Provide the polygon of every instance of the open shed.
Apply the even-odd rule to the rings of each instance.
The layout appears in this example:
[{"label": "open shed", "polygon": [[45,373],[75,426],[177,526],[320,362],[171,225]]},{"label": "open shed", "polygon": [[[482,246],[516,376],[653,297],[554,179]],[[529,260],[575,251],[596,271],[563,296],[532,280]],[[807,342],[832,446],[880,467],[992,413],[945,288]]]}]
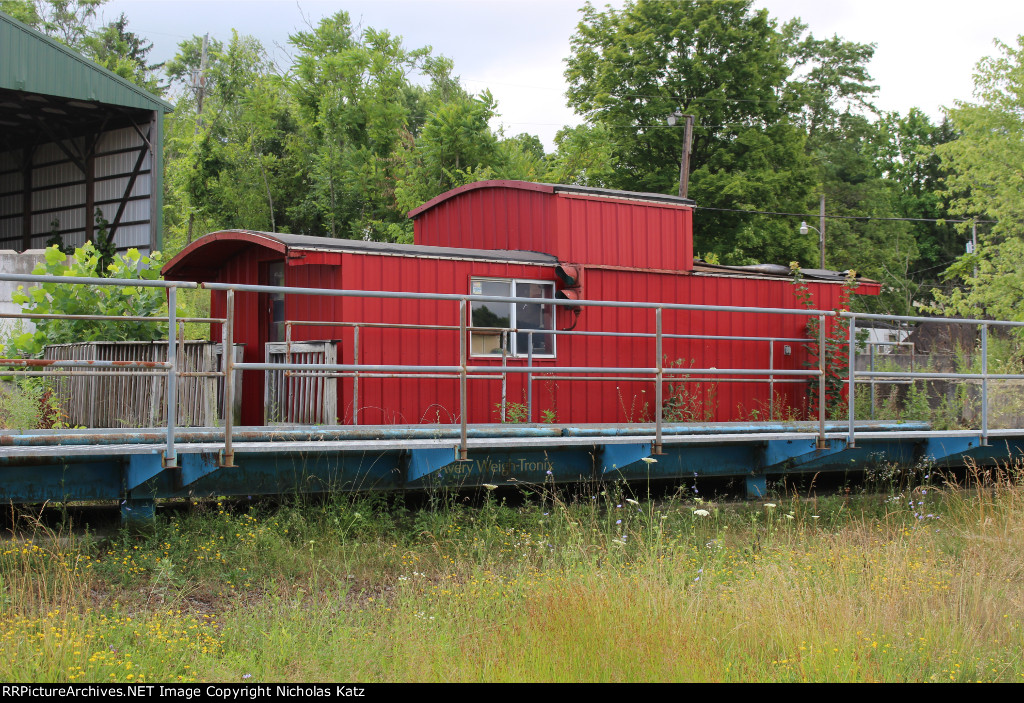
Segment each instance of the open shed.
[{"label": "open shed", "polygon": [[67,245],[78,246],[95,237],[98,209],[118,250],[137,248],[145,253],[161,247],[162,118],[173,106],[7,15],[0,12],[0,249],[23,250],[41,248],[57,233]]}]

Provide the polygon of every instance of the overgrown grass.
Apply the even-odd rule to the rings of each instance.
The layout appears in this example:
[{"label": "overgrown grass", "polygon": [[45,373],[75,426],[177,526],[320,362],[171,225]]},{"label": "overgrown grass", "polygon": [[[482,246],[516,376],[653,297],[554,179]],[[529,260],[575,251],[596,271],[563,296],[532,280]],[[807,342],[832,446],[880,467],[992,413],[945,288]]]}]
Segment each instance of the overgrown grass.
[{"label": "overgrown grass", "polygon": [[205,504],[158,520],[152,531],[100,539],[87,533],[59,534],[26,516],[0,551],[0,679],[7,681],[353,681],[1019,681],[1024,675],[1024,578],[1024,493],[1016,469],[977,475],[970,487],[945,484],[930,472],[878,474],[884,493],[817,498],[789,495],[758,503],[718,504],[675,497],[639,501],[621,485],[599,486],[570,498],[548,486],[533,486],[528,500],[508,504],[499,492],[485,492],[474,501],[439,494],[429,507],[413,510],[381,498],[338,497],[322,504]]}]

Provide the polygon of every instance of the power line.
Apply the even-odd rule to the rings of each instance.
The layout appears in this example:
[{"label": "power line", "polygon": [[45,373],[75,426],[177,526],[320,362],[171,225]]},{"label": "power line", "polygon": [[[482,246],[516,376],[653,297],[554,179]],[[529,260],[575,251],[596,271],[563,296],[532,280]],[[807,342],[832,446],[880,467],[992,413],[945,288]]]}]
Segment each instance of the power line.
[{"label": "power line", "polygon": [[[867,221],[871,220],[884,221],[929,222],[955,222],[998,223],[994,220],[939,218],[884,217],[867,216],[831,215],[825,214],[825,219],[858,220]],[[694,210],[703,210],[779,216],[807,218],[817,218],[821,217],[820,213],[790,213],[782,212],[709,207],[695,206]]]}]

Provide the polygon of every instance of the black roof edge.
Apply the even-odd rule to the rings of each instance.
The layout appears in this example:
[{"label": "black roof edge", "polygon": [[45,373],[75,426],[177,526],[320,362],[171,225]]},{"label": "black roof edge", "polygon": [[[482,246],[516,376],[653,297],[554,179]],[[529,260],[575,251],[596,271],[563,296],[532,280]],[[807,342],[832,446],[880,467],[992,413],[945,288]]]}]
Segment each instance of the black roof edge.
[{"label": "black roof edge", "polygon": [[590,195],[647,201],[662,202],[668,204],[691,206],[695,206],[695,200],[678,196],[658,193],[640,192],[627,191],[585,186],[558,184],[547,184],[552,186],[556,192],[577,193],[583,195]]}]

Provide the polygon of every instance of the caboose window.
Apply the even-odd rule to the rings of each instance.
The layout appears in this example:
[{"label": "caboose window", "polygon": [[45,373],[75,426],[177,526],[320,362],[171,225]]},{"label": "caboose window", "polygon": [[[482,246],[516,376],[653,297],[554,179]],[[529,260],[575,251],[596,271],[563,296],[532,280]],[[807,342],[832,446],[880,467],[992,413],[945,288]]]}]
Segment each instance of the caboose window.
[{"label": "caboose window", "polygon": [[[471,301],[471,323],[470,344],[471,354],[475,356],[502,356],[502,330],[506,333],[506,350],[509,356],[524,357],[529,356],[531,339],[534,356],[555,356],[554,313],[554,305],[542,302],[521,302],[515,303],[499,302]],[[554,284],[549,282],[509,279],[471,279],[471,295],[526,298],[541,300],[554,299]]]}]

